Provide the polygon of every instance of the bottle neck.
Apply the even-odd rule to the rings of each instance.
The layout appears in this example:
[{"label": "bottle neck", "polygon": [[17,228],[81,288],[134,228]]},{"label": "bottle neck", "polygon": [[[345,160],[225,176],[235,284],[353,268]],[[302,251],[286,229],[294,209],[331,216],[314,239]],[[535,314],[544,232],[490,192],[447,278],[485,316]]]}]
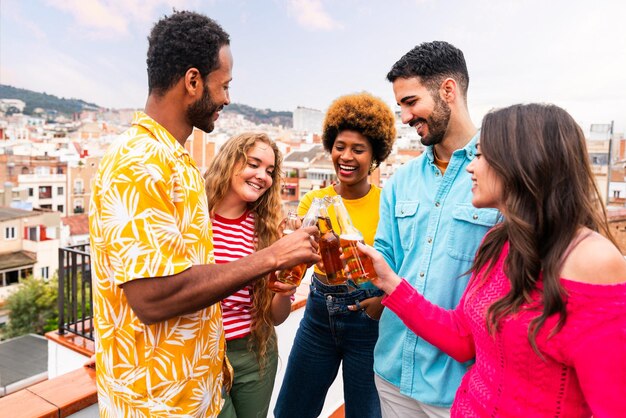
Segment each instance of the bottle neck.
[{"label": "bottle neck", "polygon": [[319,217],[318,220],[318,226],[321,234],[324,234],[328,232],[332,232],[332,225],[329,217]]},{"label": "bottle neck", "polygon": [[353,224],[345,206],[344,206],[342,202],[335,202],[334,207],[337,219],[337,222],[340,229],[340,235],[355,235],[360,236],[361,234],[358,230]]}]

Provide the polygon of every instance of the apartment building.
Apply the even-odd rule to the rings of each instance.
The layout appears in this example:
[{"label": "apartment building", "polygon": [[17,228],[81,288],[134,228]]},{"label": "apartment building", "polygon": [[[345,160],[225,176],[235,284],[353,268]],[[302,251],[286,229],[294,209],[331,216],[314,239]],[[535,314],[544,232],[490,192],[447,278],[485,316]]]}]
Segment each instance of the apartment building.
[{"label": "apartment building", "polygon": [[31,275],[36,278],[45,279],[51,278],[57,270],[60,229],[60,213],[52,211],[30,211],[3,206],[0,209],[0,304],[20,281]]},{"label": "apartment building", "polygon": [[18,175],[18,188],[27,190],[26,202],[32,203],[32,207],[60,212],[63,216],[67,216],[67,206],[66,202],[67,186],[67,178],[66,174],[60,174],[52,173],[50,167],[43,166],[41,167],[36,167],[33,174],[22,174]]}]

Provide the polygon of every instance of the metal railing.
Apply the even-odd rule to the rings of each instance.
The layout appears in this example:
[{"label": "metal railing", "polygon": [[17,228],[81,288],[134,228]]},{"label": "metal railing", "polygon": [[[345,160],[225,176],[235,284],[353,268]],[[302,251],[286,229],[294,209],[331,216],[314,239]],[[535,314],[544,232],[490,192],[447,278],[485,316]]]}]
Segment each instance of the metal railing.
[{"label": "metal railing", "polygon": [[93,340],[93,306],[89,244],[82,244],[59,249],[59,262],[58,299],[59,319],[58,332],[62,335],[68,332]]}]

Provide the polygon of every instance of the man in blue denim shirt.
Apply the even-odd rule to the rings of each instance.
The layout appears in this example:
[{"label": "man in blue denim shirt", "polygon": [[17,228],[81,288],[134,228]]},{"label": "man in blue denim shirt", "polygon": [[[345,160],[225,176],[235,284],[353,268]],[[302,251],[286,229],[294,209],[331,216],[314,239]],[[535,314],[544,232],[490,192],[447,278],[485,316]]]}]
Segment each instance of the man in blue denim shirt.
[{"label": "man in blue denim shirt", "polygon": [[[375,240],[375,248],[382,253],[390,267],[415,287],[425,297],[436,305],[450,309],[457,305],[469,279],[466,273],[470,268],[476,251],[484,235],[498,220],[498,212],[492,209],[476,209],[471,204],[471,177],[465,170],[476,151],[477,130],[470,118],[466,101],[469,79],[463,53],[446,42],[435,41],[418,45],[395,63],[387,77],[393,84],[394,93],[401,110],[402,122],[416,128],[426,149],[422,155],[399,168],[383,189],[381,197],[380,219]],[[447,417],[456,391],[468,366],[457,362],[411,332],[393,312],[385,310],[379,323],[379,338],[374,352],[376,383],[380,398],[383,417]]]}]

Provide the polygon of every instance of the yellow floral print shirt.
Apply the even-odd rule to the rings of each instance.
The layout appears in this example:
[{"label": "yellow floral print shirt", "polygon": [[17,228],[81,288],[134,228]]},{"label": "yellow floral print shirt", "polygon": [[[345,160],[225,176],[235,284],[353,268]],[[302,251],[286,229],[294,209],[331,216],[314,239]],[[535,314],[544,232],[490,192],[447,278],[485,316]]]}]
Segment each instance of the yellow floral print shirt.
[{"label": "yellow floral print shirt", "polygon": [[222,402],[221,396],[225,350],[220,304],[189,314],[151,325],[145,325],[137,318],[127,302],[120,285],[135,279],[152,280],[157,287],[160,277],[177,274],[196,264],[214,263],[209,213],[203,178],[186,150],[159,124],[142,112],[136,112],[132,125],[109,149],[100,164],[94,181],[89,217],[94,289],[94,325],[96,333],[96,368],[100,416],[105,417],[210,417],[218,415]]}]

